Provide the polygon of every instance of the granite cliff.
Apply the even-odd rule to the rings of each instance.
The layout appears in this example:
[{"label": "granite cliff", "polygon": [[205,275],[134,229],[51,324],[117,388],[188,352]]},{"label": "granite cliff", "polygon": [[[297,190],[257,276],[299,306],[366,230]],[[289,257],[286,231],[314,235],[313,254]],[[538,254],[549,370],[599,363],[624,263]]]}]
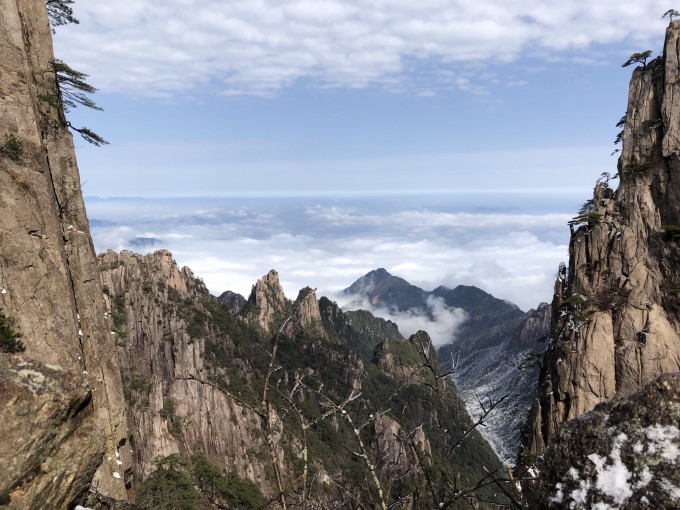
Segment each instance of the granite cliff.
[{"label": "granite cliff", "polygon": [[593,197],[573,221],[568,266],[561,267],[555,287],[550,345],[542,366],[539,390],[532,409],[525,452],[527,462],[542,454],[564,422],[590,411],[598,404],[638,391],[661,374],[680,370],[680,199],[680,124],[678,120],[680,109],[680,22],[674,21],[668,27],[662,56],[636,68],[632,75],[622,137],[623,146],[618,163],[619,187],[615,190],[609,186],[609,176],[605,174],[595,186]]},{"label": "granite cliff", "polygon": [[[2,359],[3,366],[9,367],[3,385],[3,397],[15,392],[3,421],[3,438],[24,430],[34,443],[34,448],[24,446],[27,456],[1,455],[0,497],[12,508],[66,508],[88,489],[75,482],[95,478],[91,487],[104,497],[127,498],[122,474],[130,467],[125,404],[113,340],[108,334],[108,320],[81,190],[72,139],[61,110],[47,97],[55,97],[57,86],[51,64],[55,60],[44,0],[1,0],[0,13],[0,175],[0,311],[12,324],[26,349],[21,358]],[[87,460],[77,467],[56,460],[68,458],[80,442]],[[55,490],[54,480],[60,480],[61,490]]]}]

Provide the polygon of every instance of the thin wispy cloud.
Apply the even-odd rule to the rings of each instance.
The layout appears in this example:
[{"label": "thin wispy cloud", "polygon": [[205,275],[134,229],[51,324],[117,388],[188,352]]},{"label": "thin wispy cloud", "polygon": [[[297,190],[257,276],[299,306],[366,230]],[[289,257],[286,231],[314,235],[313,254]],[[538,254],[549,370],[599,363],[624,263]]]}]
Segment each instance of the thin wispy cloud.
[{"label": "thin wispy cloud", "polygon": [[227,2],[216,0],[118,0],[107,2],[78,2],[74,5],[81,25],[60,27],[56,39],[59,56],[92,75],[93,82],[104,90],[144,96],[166,96],[205,89],[228,95],[270,95],[302,79],[309,79],[318,86],[355,88],[376,85],[397,89],[417,85],[410,82],[409,62],[427,62],[442,80],[436,69],[450,70],[449,84],[475,94],[484,94],[484,86],[473,82],[465,71],[466,66],[520,61],[528,56],[560,58],[565,51],[583,51],[586,59],[588,48],[624,41],[647,41],[662,31],[660,16],[669,6],[659,0],[614,0],[555,2],[487,0],[473,2],[457,0],[390,0],[234,0]]}]

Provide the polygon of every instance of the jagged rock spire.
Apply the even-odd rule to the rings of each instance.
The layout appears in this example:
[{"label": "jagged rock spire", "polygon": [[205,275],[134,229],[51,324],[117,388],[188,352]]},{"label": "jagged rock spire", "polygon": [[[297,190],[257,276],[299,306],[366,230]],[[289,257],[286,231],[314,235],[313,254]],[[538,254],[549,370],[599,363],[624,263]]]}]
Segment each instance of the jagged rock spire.
[{"label": "jagged rock spire", "polygon": [[596,185],[590,210],[574,220],[570,242],[568,271],[561,271],[555,289],[551,343],[544,361],[538,394],[531,413],[526,451],[533,455],[542,453],[563,422],[592,410],[597,404],[638,390],[662,373],[680,370],[680,208],[680,84],[680,71],[677,42],[680,38],[680,22],[675,21],[667,29],[664,55],[634,70],[630,85],[621,156],[618,162],[620,184],[616,192],[603,181]]}]

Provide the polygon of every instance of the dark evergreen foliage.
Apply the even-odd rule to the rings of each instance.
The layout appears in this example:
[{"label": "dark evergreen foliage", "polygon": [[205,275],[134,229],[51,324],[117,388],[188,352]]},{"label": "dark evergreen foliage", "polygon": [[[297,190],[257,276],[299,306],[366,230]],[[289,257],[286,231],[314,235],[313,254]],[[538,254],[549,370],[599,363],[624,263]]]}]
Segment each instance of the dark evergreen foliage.
[{"label": "dark evergreen foliage", "polygon": [[644,69],[647,59],[651,56],[652,52],[651,50],[647,50],[643,52],[637,52],[632,54],[627,61],[622,64],[622,67],[627,67],[633,64],[641,63]]},{"label": "dark evergreen foliage", "polygon": [[54,32],[54,27],[61,26],[72,23],[78,25],[79,21],[74,15],[73,10],[70,5],[74,3],[74,0],[46,0],[46,6],[49,20]]},{"label": "dark evergreen foliage", "polygon": [[145,510],[198,510],[199,496],[188,470],[186,462],[177,455],[173,454],[155,461],[155,469],[145,482],[138,488],[136,501],[139,507]]},{"label": "dark evergreen foliage", "polygon": [[23,143],[13,134],[7,134],[6,137],[5,142],[0,148],[0,155],[4,156],[14,161],[19,161],[23,155]]},{"label": "dark evergreen foliage", "polygon": [[0,352],[11,353],[16,353],[23,352],[26,348],[20,339],[22,335],[13,329],[14,321],[1,312],[0,314]]}]

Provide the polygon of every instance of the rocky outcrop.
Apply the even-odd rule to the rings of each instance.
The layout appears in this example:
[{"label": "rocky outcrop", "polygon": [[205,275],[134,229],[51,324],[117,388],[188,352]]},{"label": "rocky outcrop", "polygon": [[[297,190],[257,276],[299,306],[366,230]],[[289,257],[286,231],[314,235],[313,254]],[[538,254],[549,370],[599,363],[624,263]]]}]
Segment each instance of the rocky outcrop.
[{"label": "rocky outcrop", "polygon": [[515,333],[515,338],[513,344],[517,349],[525,349],[536,350],[536,342],[548,340],[546,337],[550,331],[552,315],[551,312],[551,306],[547,303],[541,303],[537,308],[529,311]]},{"label": "rocky outcrop", "polygon": [[[0,132],[0,311],[13,320],[16,327],[23,335],[27,358],[84,374],[94,391],[91,403],[99,429],[105,438],[106,455],[96,476],[95,486],[102,494],[123,499],[127,495],[122,480],[114,476],[121,468],[114,460],[116,452],[123,462],[129,462],[125,441],[127,437],[125,406],[113,341],[107,334],[109,330],[94,253],[83,202],[72,140],[61,111],[49,97],[56,98],[57,86],[51,64],[54,59],[45,2],[41,0],[3,0],[0,4],[0,116],[3,120]],[[33,492],[27,487],[23,493],[27,499]],[[33,503],[26,499],[20,504],[30,507]]]},{"label": "rocky outcrop", "polygon": [[680,96],[677,91],[680,74],[676,44],[680,33],[680,23],[674,21],[667,29],[664,55],[634,70],[631,80],[621,154],[618,163],[619,188],[615,191],[608,186],[609,177],[604,174],[595,187],[593,198],[572,222],[569,266],[561,268],[555,290],[551,346],[546,355],[541,375],[539,392],[532,410],[527,451],[530,457],[542,454],[546,444],[565,421],[592,410],[597,404],[638,390],[660,374],[680,369],[680,218],[680,125],[677,121],[680,110]]},{"label": "rocky outcrop", "polygon": [[237,314],[246,306],[247,300],[240,294],[230,291],[224,291],[217,299],[222,303],[233,313]]},{"label": "rocky outcrop", "polygon": [[0,355],[0,405],[3,409],[2,438],[0,445],[0,505],[12,509],[70,508],[76,503],[82,500],[99,465],[105,450],[104,435],[97,429],[97,420],[91,403],[92,393],[80,373],[65,370],[58,365],[47,365],[18,356]]},{"label": "rocky outcrop", "polygon": [[664,374],[639,392],[598,405],[595,410],[563,426],[551,442],[546,452],[545,461],[539,464],[541,476],[529,508],[582,510],[594,508],[613,508],[628,510],[645,508],[656,509],[676,509],[680,500],[680,428],[680,373]]},{"label": "rocky outcrop", "polygon": [[[179,268],[168,251],[161,250],[151,254],[142,256],[127,252],[117,253],[109,251],[99,257],[104,292],[114,321],[114,329],[111,333],[118,343],[118,355],[128,404],[130,408],[129,426],[134,447],[134,473],[136,480],[142,481],[150,474],[155,459],[178,453],[188,456],[202,451],[218,466],[264,486],[265,469],[262,462],[244,453],[262,447],[260,418],[248,408],[213,383],[215,376],[236,386],[235,376],[240,371],[246,380],[247,365],[234,367],[235,372],[214,374],[206,366],[206,350],[229,356],[233,348],[233,339],[216,329],[214,315],[216,303],[201,280],[197,279],[188,268]],[[238,399],[238,389],[232,391]]]},{"label": "rocky outcrop", "polygon": [[280,283],[278,274],[275,270],[271,270],[263,278],[259,279],[253,287],[246,306],[248,321],[253,325],[258,327],[265,332],[274,333],[280,324],[286,317],[286,312],[290,311],[287,306],[285,295]]}]

